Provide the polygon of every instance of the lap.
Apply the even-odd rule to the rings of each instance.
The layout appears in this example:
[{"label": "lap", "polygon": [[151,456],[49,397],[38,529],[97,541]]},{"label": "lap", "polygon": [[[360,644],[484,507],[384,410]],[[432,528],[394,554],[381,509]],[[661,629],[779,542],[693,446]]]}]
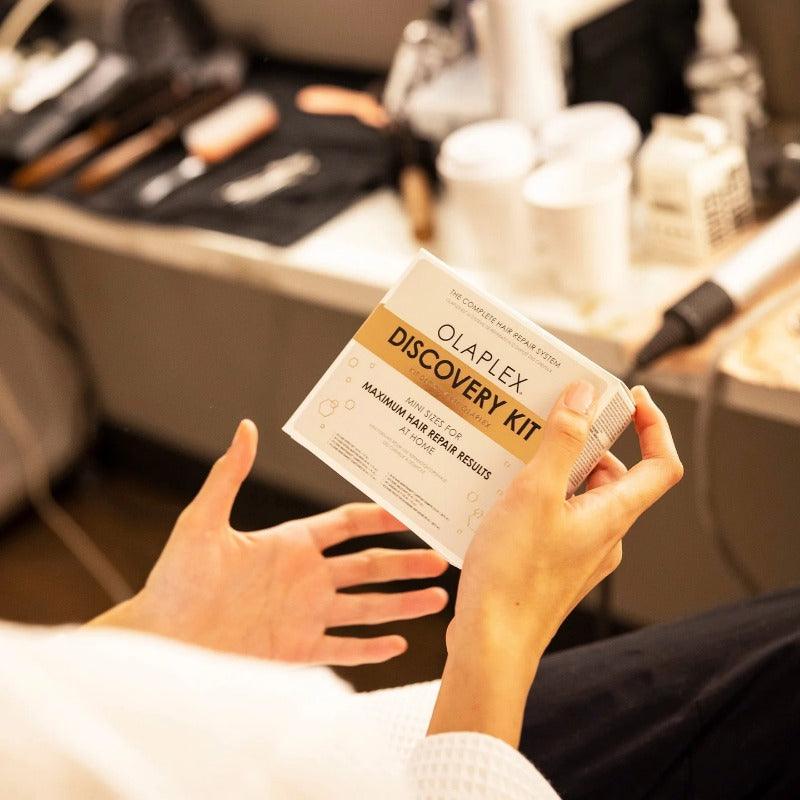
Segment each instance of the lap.
[{"label": "lap", "polygon": [[705,797],[800,797],[800,588],[716,610],[679,623],[654,626],[595,644],[546,656],[542,661],[526,710],[521,750],[549,778],[565,799]]}]

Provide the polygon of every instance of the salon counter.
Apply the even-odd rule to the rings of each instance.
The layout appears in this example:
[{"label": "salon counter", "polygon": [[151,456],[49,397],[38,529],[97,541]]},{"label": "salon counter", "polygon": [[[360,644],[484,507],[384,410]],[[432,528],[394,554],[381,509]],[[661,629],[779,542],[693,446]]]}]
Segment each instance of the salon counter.
[{"label": "salon counter", "polygon": [[[308,237],[285,249],[203,230],[160,228],[95,216],[52,199],[0,192],[0,256],[15,261],[19,274],[48,262],[59,280],[85,350],[106,419],[119,429],[128,430],[210,461],[225,449],[236,421],[245,415],[256,421],[263,436],[254,471],[263,480],[329,505],[359,497],[352,487],[279,430],[281,426],[417,250],[396,197],[387,190],[370,195]],[[719,504],[722,522],[736,550],[768,589],[796,583],[800,572],[800,545],[796,455],[800,448],[800,388],[797,370],[798,335],[791,330],[800,310],[799,300],[793,312],[782,310],[729,350],[722,363],[721,405],[714,418],[710,465],[715,497],[736,500]],[[693,503],[695,413],[704,370],[727,329],[721,329],[704,344],[668,356],[643,377],[669,417],[686,470],[686,480],[638,522],[626,541],[625,562],[615,582],[615,608],[621,616],[640,622],[670,619],[743,596],[712,542],[701,535]],[[538,288],[521,296],[496,279],[480,278],[491,289],[607,367],[623,373],[637,347],[657,325],[661,308],[699,280],[703,271],[662,264],[635,265],[627,292],[606,307],[578,309]],[[442,206],[442,231],[452,231],[456,241],[434,242],[430,249],[451,259],[458,236]],[[628,464],[638,458],[635,437],[627,431],[614,450]],[[780,360],[787,373],[776,372],[774,353],[786,354]],[[799,277],[797,265],[785,280]],[[54,399],[64,387],[52,386]]]},{"label": "salon counter", "polygon": [[[174,228],[124,222],[91,214],[55,199],[0,191],[0,223],[117,255],[259,288],[311,304],[364,317],[410,261],[418,246],[411,237],[396,194],[386,189],[373,193],[293,246],[281,248],[231,235],[192,228]],[[635,352],[659,324],[660,310],[701,280],[714,263],[699,267],[638,260],[633,265],[630,284],[623,294],[601,307],[588,307],[563,300],[541,287],[531,286],[525,291],[496,277],[472,273],[475,280],[613,372],[626,374]],[[720,362],[722,378],[720,397],[727,407],[800,425],[800,373],[797,369],[777,370],[762,349],[790,350],[800,336],[800,299],[792,307],[781,309],[739,341],[730,343]],[[666,357],[640,377],[655,388],[681,396],[698,397],[706,369],[736,320],[716,331],[705,343]],[[772,289],[800,279],[800,259]],[[437,241],[428,247],[447,259],[454,247],[448,241]],[[727,252],[741,244],[753,231],[740,237]],[[439,209],[447,230],[447,206]]]}]

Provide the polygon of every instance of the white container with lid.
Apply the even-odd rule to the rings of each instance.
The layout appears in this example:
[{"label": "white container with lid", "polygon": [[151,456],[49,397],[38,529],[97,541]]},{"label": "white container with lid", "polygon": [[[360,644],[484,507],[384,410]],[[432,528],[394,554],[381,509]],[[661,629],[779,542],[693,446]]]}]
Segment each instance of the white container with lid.
[{"label": "white container with lid", "polygon": [[546,164],[531,175],[523,187],[534,243],[533,256],[538,269],[545,273],[560,290],[573,297],[584,299],[600,299],[618,292],[624,285],[628,272],[630,257],[630,190],[632,174],[631,168],[625,163],[562,159]]},{"label": "white container with lid", "polygon": [[536,150],[532,135],[524,124],[512,120],[490,120],[466,126],[450,135],[443,143],[437,161],[437,169],[446,191],[448,211],[452,221],[450,257],[466,266],[503,272],[508,275],[518,274],[526,269],[529,245],[522,192],[523,183],[535,165]]},{"label": "white container with lid", "polygon": [[539,132],[539,140],[543,159],[576,158],[589,161],[630,162],[641,143],[641,132],[637,123],[623,106],[606,102],[593,102],[574,105],[550,117],[542,126]]}]

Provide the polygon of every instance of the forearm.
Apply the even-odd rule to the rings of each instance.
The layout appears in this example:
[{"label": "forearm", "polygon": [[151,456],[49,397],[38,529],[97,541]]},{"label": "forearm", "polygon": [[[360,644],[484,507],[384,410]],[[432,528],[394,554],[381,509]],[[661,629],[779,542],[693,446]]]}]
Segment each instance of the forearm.
[{"label": "forearm", "polygon": [[460,640],[451,647],[443,674],[440,688],[428,731],[429,735],[440,733],[463,731],[478,732],[493,736],[518,748],[525,706],[541,655],[539,648],[519,647],[515,640],[490,644],[485,637],[478,636]]}]

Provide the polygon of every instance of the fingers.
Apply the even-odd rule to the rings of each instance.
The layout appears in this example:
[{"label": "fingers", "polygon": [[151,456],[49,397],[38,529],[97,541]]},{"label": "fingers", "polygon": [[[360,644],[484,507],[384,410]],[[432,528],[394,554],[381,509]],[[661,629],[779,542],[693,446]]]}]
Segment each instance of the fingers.
[{"label": "fingers", "polygon": [[627,467],[615,456],[608,450],[601,458],[587,478],[586,483],[586,487],[588,491],[592,490],[617,480],[627,473]]},{"label": "fingers", "polygon": [[644,387],[635,387],[633,391],[637,406],[634,421],[640,444],[642,459],[618,480],[597,489],[599,497],[609,492],[621,505],[623,514],[630,524],[683,477],[683,469],[667,421]]},{"label": "fingers", "polygon": [[255,424],[249,420],[242,420],[239,425],[228,449],[213,465],[203,485],[190,506],[193,512],[202,515],[210,523],[226,524],[229,520],[231,511],[240,487],[252,468],[256,453],[258,440],[258,433]]},{"label": "fingers", "polygon": [[321,514],[303,520],[320,550],[324,550],[338,543],[361,536],[406,530],[406,526],[401,523],[381,507],[371,503],[351,503]]},{"label": "fingers", "polygon": [[329,558],[327,562],[334,585],[337,589],[372,583],[380,583],[397,580],[407,580],[436,577],[442,574],[447,568],[447,561],[437,553],[431,550],[396,550],[380,548],[373,548],[354,554]]},{"label": "fingers", "polygon": [[590,414],[595,400],[595,389],[589,382],[580,380],[567,387],[552,409],[545,424],[541,442],[535,456],[519,475],[523,484],[534,482],[551,494],[563,499],[566,495],[571,471],[587,440],[590,424]]},{"label": "fingers", "polygon": [[355,666],[372,663],[380,663],[402,654],[409,646],[403,637],[396,635],[390,635],[363,639],[359,638],[325,635],[322,640],[317,659],[319,663],[338,666]]},{"label": "fingers", "polygon": [[636,386],[632,391],[636,404],[636,411],[634,417],[634,422],[639,440],[642,459],[669,458],[679,463],[677,452],[668,423],[663,413],[657,406],[644,386]]},{"label": "fingers", "polygon": [[410,619],[437,613],[445,607],[448,599],[447,592],[438,586],[414,591],[395,593],[387,593],[337,594],[325,624],[329,627],[378,624],[399,620]]}]

